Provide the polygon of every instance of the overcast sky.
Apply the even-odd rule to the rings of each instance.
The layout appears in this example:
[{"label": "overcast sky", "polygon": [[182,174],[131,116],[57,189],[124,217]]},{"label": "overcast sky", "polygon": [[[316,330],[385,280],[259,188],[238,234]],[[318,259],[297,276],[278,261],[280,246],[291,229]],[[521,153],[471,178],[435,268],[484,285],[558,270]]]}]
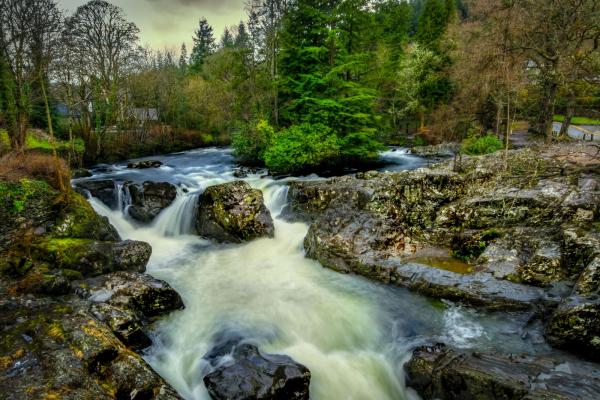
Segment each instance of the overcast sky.
[{"label": "overcast sky", "polygon": [[[236,24],[246,19],[244,7],[245,0],[111,0],[112,4],[122,7],[128,19],[136,24],[140,30],[141,45],[148,45],[154,49],[172,48],[178,51],[182,42],[186,42],[186,46],[191,46],[193,33],[198,26],[198,22],[201,17],[205,16],[214,29],[215,37],[219,39],[225,27]],[[75,11],[78,6],[85,4],[88,0],[58,0],[59,6],[71,13]],[[192,50],[188,47],[188,53]]]}]

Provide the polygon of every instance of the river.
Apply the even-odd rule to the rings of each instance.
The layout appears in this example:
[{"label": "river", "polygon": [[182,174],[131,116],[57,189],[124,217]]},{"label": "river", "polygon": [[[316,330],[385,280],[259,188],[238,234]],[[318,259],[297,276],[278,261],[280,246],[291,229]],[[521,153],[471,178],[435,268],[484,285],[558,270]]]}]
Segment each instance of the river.
[{"label": "river", "polygon": [[[448,303],[433,301],[403,289],[375,283],[359,277],[340,274],[321,267],[318,262],[305,258],[302,243],[308,227],[305,223],[291,223],[278,216],[286,202],[287,182],[293,178],[275,180],[260,172],[244,178],[250,185],[263,191],[265,201],[275,220],[275,237],[256,240],[247,244],[226,245],[212,243],[193,235],[193,221],[197,197],[208,186],[234,180],[234,160],[229,149],[211,148],[151,158],[164,162],[161,168],[141,170],[127,169],[123,163],[95,173],[90,179],[112,178],[116,181],[168,181],[179,186],[178,199],[149,226],[141,226],[126,216],[127,195],[119,190],[120,207],[114,211],[93,197],[89,201],[100,214],[108,216],[123,238],[147,241],[152,245],[153,253],[147,273],[170,283],[181,294],[186,307],[153,325],[151,334],[155,344],[144,353],[145,358],[185,399],[209,399],[201,378],[210,370],[202,356],[210,350],[216,337],[227,335],[239,336],[258,345],[262,352],[288,355],[309,368],[312,374],[310,390],[312,399],[330,400],[351,399],[417,399],[417,395],[405,386],[402,366],[414,346],[437,340],[463,348],[534,352],[545,346],[540,338],[528,331],[526,314],[485,314]],[[398,149],[383,154],[391,170],[411,169],[425,165],[425,161]]]}]

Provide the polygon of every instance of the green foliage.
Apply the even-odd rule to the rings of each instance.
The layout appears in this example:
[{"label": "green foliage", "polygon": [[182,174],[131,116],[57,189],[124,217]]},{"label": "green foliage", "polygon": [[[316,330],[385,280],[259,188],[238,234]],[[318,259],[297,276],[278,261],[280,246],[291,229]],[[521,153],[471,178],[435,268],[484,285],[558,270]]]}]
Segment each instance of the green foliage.
[{"label": "green foliage", "polygon": [[418,43],[429,48],[436,49],[439,41],[444,34],[451,19],[455,12],[455,0],[426,0],[423,11],[419,18],[416,39]]},{"label": "green foliage", "polygon": [[197,29],[193,38],[194,45],[190,57],[190,67],[195,71],[200,71],[205,59],[213,53],[214,49],[214,45],[213,28],[208,24],[207,19],[203,17],[200,19],[198,29]]},{"label": "green foliage", "polygon": [[461,145],[461,151],[466,154],[473,155],[481,155],[493,153],[503,148],[502,141],[493,135],[487,135],[479,137],[471,136],[464,140]]},{"label": "green foliage", "polygon": [[232,140],[232,146],[236,157],[242,162],[249,165],[264,165],[264,153],[275,135],[274,130],[267,120],[262,119],[256,125],[245,125],[242,130],[234,133]]},{"label": "green foliage", "polygon": [[[26,139],[26,148],[30,150],[35,150],[47,153],[52,153],[52,145],[50,142],[49,138],[44,137],[34,133],[29,132]],[[56,140],[56,149],[59,155],[64,155],[71,151],[76,155],[82,155],[85,151],[85,144],[82,138],[74,138],[73,143],[63,140]]]},{"label": "green foliage", "polygon": [[312,124],[305,123],[294,125],[275,134],[273,141],[264,154],[265,165],[274,173],[296,173],[313,170],[320,167],[324,167],[332,161],[338,159],[341,153],[339,139],[331,129],[322,124]]},{"label": "green foliage", "polygon": [[0,196],[3,200],[4,206],[6,206],[10,213],[19,214],[24,211],[28,201],[33,198],[38,198],[46,195],[51,192],[51,189],[45,181],[22,179],[18,182],[8,182],[0,181]]}]

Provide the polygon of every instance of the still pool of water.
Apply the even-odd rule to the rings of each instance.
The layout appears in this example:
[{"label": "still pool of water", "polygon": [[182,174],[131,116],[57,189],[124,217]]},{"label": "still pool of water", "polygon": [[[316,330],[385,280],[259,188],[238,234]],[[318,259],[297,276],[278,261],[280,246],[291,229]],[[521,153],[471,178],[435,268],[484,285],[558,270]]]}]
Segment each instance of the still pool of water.
[{"label": "still pool of water", "polygon": [[[451,304],[428,299],[399,288],[394,288],[353,276],[335,273],[304,257],[303,242],[308,226],[302,223],[291,223],[277,216],[286,203],[287,182],[295,178],[275,180],[259,173],[244,178],[250,185],[263,191],[265,201],[275,220],[275,237],[238,245],[218,245],[193,235],[193,222],[197,197],[208,186],[233,180],[234,164],[230,151],[226,149],[205,149],[159,157],[165,165],[158,169],[132,170],[118,164],[88,179],[114,179],[118,181],[169,181],[179,186],[178,198],[169,208],[164,210],[150,226],[141,226],[128,218],[126,211],[126,196],[121,195],[119,209],[112,210],[93,197],[89,201],[100,214],[108,216],[123,238],[148,241],[154,249],[147,272],[171,284],[182,295],[186,307],[152,326],[154,345],[146,351],[145,358],[185,399],[209,399],[201,378],[210,370],[202,357],[214,344],[215,337],[224,333],[239,335],[257,344],[263,352],[289,355],[312,371],[311,398],[325,400],[352,399],[410,399],[419,398],[405,386],[402,366],[415,345],[439,341],[465,348],[513,351],[535,351],[545,347],[532,336],[524,340],[529,315],[487,315]],[[391,169],[420,165],[412,158],[403,164],[400,154],[393,154],[399,161]]]}]

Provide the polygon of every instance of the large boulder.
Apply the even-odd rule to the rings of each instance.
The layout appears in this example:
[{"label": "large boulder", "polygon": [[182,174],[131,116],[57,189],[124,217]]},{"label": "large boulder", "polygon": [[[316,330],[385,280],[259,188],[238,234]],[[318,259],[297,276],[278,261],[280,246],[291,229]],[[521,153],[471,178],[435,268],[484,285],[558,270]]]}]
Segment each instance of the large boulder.
[{"label": "large boulder", "polygon": [[121,239],[117,231],[110,223],[107,217],[98,215],[84,197],[77,193],[72,192],[67,194],[67,198],[66,205],[59,211],[56,223],[51,229],[53,236],[59,238],[69,238],[90,239],[102,241],[120,241]]},{"label": "large boulder", "polygon": [[476,400],[571,399],[597,399],[600,395],[600,374],[595,365],[564,357],[544,356],[537,357],[524,355],[517,356],[509,355],[460,352],[440,344],[433,346],[423,346],[414,350],[411,360],[405,365],[408,386],[416,390],[423,399],[456,400]]},{"label": "large boulder", "polygon": [[94,276],[116,271],[127,271],[144,272],[152,251],[151,246],[144,242],[130,240],[118,242],[97,241],[89,239],[57,238],[48,238],[34,244],[32,252],[36,259],[50,263],[56,268],[67,269],[77,271],[86,276]]},{"label": "large boulder", "polygon": [[252,189],[244,180],[227,183],[208,187],[199,201],[196,223],[197,232],[201,236],[216,240],[220,242],[232,242],[237,243],[265,236],[270,237],[274,236],[274,227],[272,218],[269,211],[264,204],[262,193],[259,189]]},{"label": "large boulder", "polygon": [[104,179],[102,180],[88,180],[77,182],[74,186],[81,192],[88,192],[93,197],[97,198],[109,207],[114,209],[118,207],[118,195],[117,197],[115,182],[110,179]]},{"label": "large boulder", "polygon": [[180,295],[165,282],[154,278],[148,275],[132,272],[119,272],[86,280],[84,285],[78,292],[92,301],[91,312],[98,319],[107,324],[119,339],[127,345],[135,349],[142,349],[148,347],[152,342],[144,331],[143,326],[161,316],[184,307]]},{"label": "large boulder", "polygon": [[[204,357],[208,361],[214,363],[215,370],[204,377],[204,382],[212,399],[223,400],[309,400],[310,371],[306,367],[283,355],[262,354],[255,345],[233,341],[229,341],[219,346]],[[227,358],[224,362],[224,355]]]},{"label": "large boulder", "polygon": [[125,186],[129,191],[131,198],[131,205],[128,209],[129,215],[136,220],[147,223],[151,222],[161,211],[171,205],[177,196],[177,190],[175,186],[167,182],[154,182],[148,181],[141,184],[127,183]]}]

